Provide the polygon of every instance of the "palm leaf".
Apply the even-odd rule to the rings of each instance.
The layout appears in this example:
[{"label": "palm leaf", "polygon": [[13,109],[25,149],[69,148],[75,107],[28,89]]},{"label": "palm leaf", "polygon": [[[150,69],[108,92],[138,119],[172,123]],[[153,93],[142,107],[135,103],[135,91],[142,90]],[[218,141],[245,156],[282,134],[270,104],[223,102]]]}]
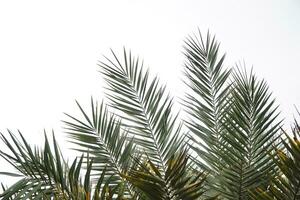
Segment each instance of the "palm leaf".
[{"label": "palm leaf", "polygon": [[[70,115],[66,114],[70,120],[64,121],[65,125],[65,129],[69,137],[71,142],[78,146],[74,149],[84,153],[88,153],[92,157],[94,162],[93,169],[101,173],[105,167],[106,171],[105,180],[110,179],[110,184],[117,185],[121,182],[121,174],[125,172],[130,165],[131,156],[134,154],[133,142],[128,140],[126,131],[123,131],[121,127],[121,122],[114,116],[109,114],[103,103],[99,104],[92,99],[91,100],[91,115],[89,116],[87,112],[82,108],[78,102],[76,102],[83,117],[82,121]],[[126,184],[127,192],[131,193],[128,185]]]},{"label": "palm leaf", "polygon": [[[50,145],[45,132],[45,142],[44,149],[32,148],[19,131],[20,140],[11,132],[9,130],[10,140],[1,133],[1,139],[11,152],[7,153],[0,151],[0,156],[12,164],[19,173],[17,175],[23,177],[9,188],[2,187],[4,191],[0,195],[1,199],[5,200],[16,199],[49,199],[82,200],[91,200],[93,195],[93,200],[109,200],[116,196],[122,197],[120,196],[126,195],[120,189],[119,185],[111,187],[110,179],[104,181],[104,177],[107,176],[105,168],[101,173],[101,177],[96,180],[96,187],[93,189],[93,184],[90,179],[93,162],[93,159],[88,159],[85,172],[84,177],[81,177],[83,165],[83,154],[79,159],[75,159],[70,168],[67,164],[61,154],[53,133],[53,151]],[[15,176],[17,173],[4,172],[2,174]]]},{"label": "palm leaf", "polygon": [[251,70],[250,74],[237,69],[233,75],[233,81],[231,89],[231,106],[226,115],[226,120],[222,123],[226,131],[222,136],[226,142],[223,145],[223,157],[226,163],[222,171],[222,186],[219,191],[228,199],[249,199],[249,192],[258,186],[266,187],[268,182],[275,173],[275,165],[269,154],[272,150],[272,146],[280,136],[278,131],[282,122],[277,120],[278,116],[277,107],[274,106],[275,102],[271,94],[265,81],[258,80]]},{"label": "palm leaf", "polygon": [[1,138],[4,143],[9,149],[11,153],[0,152],[0,155],[17,169],[20,175],[24,177],[12,186],[5,190],[1,195],[5,199],[11,198],[12,196],[17,199],[22,199],[43,197],[44,198],[52,196],[59,197],[62,199],[68,199],[70,192],[66,178],[64,173],[67,169],[67,165],[63,161],[54,136],[53,137],[53,142],[54,154],[51,149],[45,133],[45,143],[43,151],[37,148],[33,150],[19,131],[20,140],[11,132],[9,131],[11,141],[2,134],[1,133]]},{"label": "palm leaf", "polygon": [[165,165],[168,159],[178,150],[179,150],[183,140],[179,135],[181,125],[178,125],[177,116],[173,117],[171,112],[173,101],[166,93],[165,87],[160,85],[157,77],[151,80],[148,71],[143,71],[143,64],[124,50],[124,60],[122,63],[112,51],[114,62],[106,57],[106,62],[100,62],[101,71],[108,85],[108,92],[107,94],[112,106],[123,113],[124,124],[129,128],[130,133],[138,147],[150,157],[152,162],[158,165],[164,176],[165,172],[166,172]]},{"label": "palm leaf", "polygon": [[191,146],[201,157],[205,162],[200,163],[203,167],[216,173],[218,172],[222,158],[219,152],[221,151],[223,142],[221,135],[223,130],[222,123],[225,107],[224,101],[226,101],[228,85],[226,82],[230,74],[230,70],[224,69],[223,66],[225,55],[219,56],[219,43],[208,32],[204,39],[199,30],[199,36],[189,37],[185,40],[184,53],[186,57],[185,70],[185,74],[187,79],[185,82],[188,86],[190,90],[186,95],[184,105],[189,115],[190,119],[185,121],[192,133],[191,138],[197,146]]}]

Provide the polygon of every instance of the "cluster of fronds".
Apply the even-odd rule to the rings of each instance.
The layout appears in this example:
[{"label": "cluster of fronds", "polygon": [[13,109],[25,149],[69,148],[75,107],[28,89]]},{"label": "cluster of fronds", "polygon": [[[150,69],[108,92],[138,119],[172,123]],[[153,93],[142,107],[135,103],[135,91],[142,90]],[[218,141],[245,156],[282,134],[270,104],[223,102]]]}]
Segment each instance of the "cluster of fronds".
[{"label": "cluster of fronds", "polygon": [[67,114],[64,123],[69,140],[75,145],[74,149],[81,154],[70,166],[64,160],[53,134],[53,148],[49,143],[45,133],[45,144],[43,149],[31,147],[21,135],[17,137],[9,131],[9,137],[2,135],[2,139],[9,152],[0,151],[0,155],[16,169],[19,173],[2,172],[2,174],[22,177],[19,181],[7,188],[3,186],[3,191],[0,196],[4,199],[120,199],[146,199],[161,200],[226,199],[230,200],[267,199],[300,199],[300,156],[299,127],[297,122],[293,130],[294,138],[281,131],[282,122],[279,118],[278,108],[266,82],[257,78],[253,72],[247,73],[245,67],[224,68],[225,55],[220,56],[219,44],[209,33],[203,38],[199,32],[199,36],[189,37],[185,40],[184,52],[186,60],[184,65],[187,89],[186,95],[182,104],[188,117],[184,120],[179,118],[179,113],[174,111],[173,99],[157,77],[153,77],[145,70],[141,61],[125,51],[122,60],[112,51],[112,56],[99,63],[103,77],[107,84],[106,96],[109,101],[108,106],[91,99],[91,110],[87,111],[76,101],[82,118]]}]

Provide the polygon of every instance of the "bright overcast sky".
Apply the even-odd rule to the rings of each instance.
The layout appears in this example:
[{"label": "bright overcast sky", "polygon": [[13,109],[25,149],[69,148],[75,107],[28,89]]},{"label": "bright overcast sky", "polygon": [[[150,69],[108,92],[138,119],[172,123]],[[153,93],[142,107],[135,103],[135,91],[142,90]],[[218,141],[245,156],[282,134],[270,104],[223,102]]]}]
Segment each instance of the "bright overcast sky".
[{"label": "bright overcast sky", "polygon": [[[266,79],[282,111],[282,117],[286,117],[288,125],[295,113],[294,105],[300,107],[300,63],[300,0],[268,0],[231,1],[171,0],[147,1],[139,0],[73,1],[0,1],[0,130],[6,134],[6,127],[13,130],[20,129],[29,141],[36,144],[41,143],[43,128],[49,130],[54,129],[59,138],[63,138],[60,120],[64,119],[63,112],[76,113],[74,100],[77,99],[84,104],[88,103],[91,95],[100,100],[104,97],[102,89],[104,85],[98,70],[97,63],[104,55],[109,54],[110,47],[119,53],[124,46],[131,49],[133,53],[142,57],[152,73],[159,75],[162,81],[168,84],[169,89],[174,96],[179,98],[183,96],[183,64],[182,47],[184,38],[189,34],[196,33],[198,26],[203,33],[209,29],[221,43],[221,50],[227,54],[226,65],[230,67],[238,61],[245,61],[249,70],[253,66],[254,70],[259,77]],[[4,179],[0,175],[0,182]],[[61,139],[59,144],[64,144]]]}]

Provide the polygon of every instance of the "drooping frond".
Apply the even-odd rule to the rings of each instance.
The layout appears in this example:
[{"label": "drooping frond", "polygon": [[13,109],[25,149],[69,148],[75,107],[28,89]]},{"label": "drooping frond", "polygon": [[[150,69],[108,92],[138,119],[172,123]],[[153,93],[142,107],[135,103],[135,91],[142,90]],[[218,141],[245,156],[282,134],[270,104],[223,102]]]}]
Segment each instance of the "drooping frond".
[{"label": "drooping frond", "polygon": [[249,191],[260,185],[265,187],[274,173],[274,163],[268,154],[272,150],[272,146],[279,137],[278,131],[282,122],[278,120],[277,107],[274,106],[275,102],[271,94],[265,81],[257,80],[256,76],[252,73],[248,74],[237,69],[233,75],[233,80],[231,90],[231,100],[230,109],[226,114],[226,119],[223,124],[226,131],[222,136],[226,142],[223,145],[223,158],[226,162],[221,173],[222,177],[222,186],[219,191],[228,199],[249,199]]},{"label": "drooping frond", "polygon": [[107,95],[110,100],[113,107],[123,113],[122,117],[131,134],[136,144],[148,155],[152,162],[158,165],[163,174],[166,172],[165,165],[168,160],[180,147],[182,139],[179,135],[180,127],[177,122],[177,118],[172,116],[172,107],[173,101],[166,93],[165,87],[160,85],[158,78],[150,79],[148,71],[145,72],[143,68],[143,64],[124,50],[124,58],[123,62],[118,59],[116,55],[112,52],[114,60],[106,58],[106,62],[100,62],[101,71],[108,85],[108,91]]},{"label": "drooping frond", "polygon": [[0,174],[9,175],[13,174],[21,177],[21,179],[11,186],[7,188],[4,188],[4,192],[0,196],[2,200],[17,199],[46,199],[85,200],[89,200],[92,198],[92,194],[100,194],[103,196],[107,193],[108,183],[103,180],[105,170],[97,181],[97,185],[94,192],[92,187],[92,183],[90,177],[93,161],[88,159],[84,177],[81,177],[83,160],[83,155],[79,160],[75,159],[70,168],[67,164],[62,156],[53,134],[53,151],[45,134],[45,142],[44,149],[32,148],[21,134],[19,133],[21,140],[18,139],[14,134],[9,131],[10,139],[1,134],[1,139],[8,148],[10,152],[7,153],[0,150],[0,156],[10,163],[19,173],[0,172],[2,173]]},{"label": "drooping frond", "polygon": [[[106,168],[106,174],[105,179],[110,178],[110,183],[119,184],[122,178],[121,174],[127,170],[131,162],[131,158],[134,154],[134,147],[133,142],[128,140],[126,131],[122,130],[120,120],[108,113],[106,106],[102,102],[100,105],[91,98],[91,115],[83,109],[77,101],[77,103],[83,119],[78,119],[70,115],[66,114],[69,118],[69,120],[65,121],[65,129],[72,143],[77,144],[76,150],[85,153],[89,153],[90,157],[92,157],[94,162],[93,169],[101,173]],[[126,185],[128,192],[130,192],[128,184]]]},{"label": "drooping frond", "polygon": [[191,138],[198,146],[192,146],[205,162],[201,163],[204,167],[217,173],[222,159],[219,153],[221,150],[223,141],[221,136],[222,128],[221,122],[223,117],[226,104],[224,104],[226,97],[228,86],[226,82],[230,74],[230,70],[224,69],[223,65],[225,57],[225,55],[219,55],[219,43],[208,32],[205,39],[203,38],[199,30],[199,36],[189,37],[185,42],[184,52],[186,57],[185,67],[186,83],[190,89],[187,93],[184,105],[189,115],[189,119],[185,121],[192,133]]},{"label": "drooping frond", "polygon": [[164,200],[187,199],[191,200],[198,199],[204,196],[205,190],[203,186],[206,178],[206,174],[204,172],[194,171],[189,167],[189,157],[186,151],[184,151],[172,156],[167,163],[167,168],[166,172],[165,177],[163,177],[156,165],[148,159],[140,163],[138,167],[129,171],[128,175],[126,175],[126,179],[128,180],[148,197],[148,199],[155,200]]},{"label": "drooping frond", "polygon": [[295,125],[292,131],[294,136],[292,138],[288,133],[284,132],[286,139],[282,139],[283,148],[275,148],[275,152],[272,156],[277,166],[280,170],[280,173],[271,181],[269,186],[265,189],[266,188],[258,188],[253,194],[253,199],[262,200],[282,200],[280,199],[289,200],[296,200],[300,199],[300,128],[299,124],[295,121]]}]

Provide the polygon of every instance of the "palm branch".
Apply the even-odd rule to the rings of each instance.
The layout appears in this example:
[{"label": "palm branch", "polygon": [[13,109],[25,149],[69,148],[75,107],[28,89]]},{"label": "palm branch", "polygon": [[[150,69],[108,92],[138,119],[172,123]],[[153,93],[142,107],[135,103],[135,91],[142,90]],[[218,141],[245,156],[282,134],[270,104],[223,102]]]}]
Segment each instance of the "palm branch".
[{"label": "palm branch", "polygon": [[224,69],[223,65],[226,54],[219,56],[219,43],[208,33],[204,38],[199,31],[199,36],[189,36],[185,42],[184,53],[186,57],[185,68],[186,84],[190,89],[187,93],[184,105],[189,116],[189,120],[186,120],[186,124],[191,131],[191,139],[195,144],[191,146],[205,162],[198,163],[205,169],[211,170],[215,173],[219,173],[218,172],[222,158],[219,152],[221,152],[223,140],[221,136],[223,130],[222,123],[222,119],[225,112],[226,111],[224,102],[226,99],[228,91],[228,84],[226,84],[231,70]]},{"label": "palm branch", "polygon": [[114,60],[106,58],[106,62],[100,62],[101,71],[108,85],[108,90],[107,94],[113,108],[122,112],[121,116],[135,143],[140,149],[148,155],[152,162],[158,165],[164,176],[166,172],[166,164],[169,158],[178,150],[179,150],[183,140],[179,135],[181,124],[178,125],[177,118],[172,116],[172,106],[173,102],[169,95],[166,94],[165,86],[161,86],[157,77],[151,80],[149,77],[149,72],[143,70],[143,65],[139,60],[132,57],[131,53],[127,53],[124,48],[124,60],[122,63],[117,57],[114,52],[112,52]]},{"label": "palm branch", "polygon": [[233,74],[233,80],[231,85],[230,100],[230,109],[226,114],[223,126],[226,130],[222,137],[226,141],[223,145],[223,159],[225,163],[221,172],[222,178],[221,182],[222,186],[218,189],[227,199],[249,199],[249,192],[258,186],[266,187],[268,182],[275,173],[275,164],[268,154],[272,150],[272,146],[280,136],[278,132],[282,123],[277,119],[279,114],[275,105],[275,101],[271,94],[265,81],[258,80],[251,70],[250,75],[246,71],[242,72],[239,68]]},{"label": "palm branch", "polygon": [[[128,140],[127,131],[121,128],[121,122],[114,115],[109,114],[106,107],[102,102],[100,105],[91,98],[91,110],[90,114],[82,108],[78,102],[76,102],[81,113],[84,119],[78,119],[66,113],[69,119],[69,120],[62,121],[66,124],[65,129],[72,143],[76,144],[75,150],[86,154],[89,153],[90,157],[92,157],[94,162],[93,169],[95,171],[101,173],[106,169],[106,174],[105,179],[110,179],[110,185],[117,185],[124,180],[122,180],[122,174],[128,169],[131,164],[131,158],[134,154],[134,146],[133,142]],[[130,191],[130,186],[126,184],[126,192],[133,196],[133,191]]]},{"label": "palm branch", "polygon": [[7,188],[2,185],[3,192],[0,196],[3,200],[18,199],[43,199],[88,200],[94,199],[95,200],[105,199],[105,196],[113,196],[112,189],[104,179],[105,173],[104,169],[100,177],[96,182],[96,186],[92,187],[92,181],[90,180],[90,176],[93,163],[93,160],[87,160],[85,173],[84,177],[81,177],[83,161],[83,156],[74,160],[71,166],[68,166],[61,154],[61,153],[53,133],[53,151],[45,132],[45,143],[43,149],[35,148],[31,147],[20,132],[19,133],[21,140],[9,131],[10,139],[1,134],[1,139],[8,148],[10,152],[8,153],[0,151],[0,156],[10,163],[18,172],[17,173],[1,172],[1,174],[8,175],[19,176],[21,179],[11,186]]}]

